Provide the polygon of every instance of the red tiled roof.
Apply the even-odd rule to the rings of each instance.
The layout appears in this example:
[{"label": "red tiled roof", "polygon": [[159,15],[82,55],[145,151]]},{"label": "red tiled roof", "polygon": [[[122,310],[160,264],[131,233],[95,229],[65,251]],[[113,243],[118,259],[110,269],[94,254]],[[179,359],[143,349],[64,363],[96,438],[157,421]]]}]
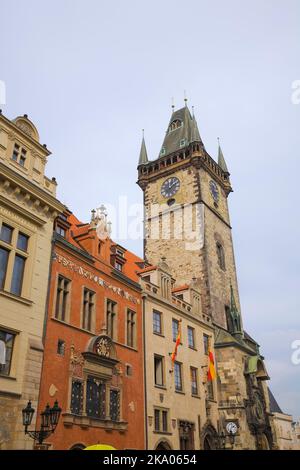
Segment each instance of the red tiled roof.
[{"label": "red tiled roof", "polygon": [[184,285],[176,287],[177,288],[172,289],[172,292],[177,292],[189,289],[189,285],[188,284],[184,284]]}]

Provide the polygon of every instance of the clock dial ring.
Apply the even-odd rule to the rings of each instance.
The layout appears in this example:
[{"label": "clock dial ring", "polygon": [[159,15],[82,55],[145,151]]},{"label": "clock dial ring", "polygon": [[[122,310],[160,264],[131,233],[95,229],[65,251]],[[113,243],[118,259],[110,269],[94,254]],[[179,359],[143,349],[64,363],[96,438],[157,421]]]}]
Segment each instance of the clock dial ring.
[{"label": "clock dial ring", "polygon": [[169,198],[173,196],[179,191],[180,187],[180,182],[178,178],[176,177],[169,177],[168,179],[164,181],[161,187],[161,195],[166,198]]}]

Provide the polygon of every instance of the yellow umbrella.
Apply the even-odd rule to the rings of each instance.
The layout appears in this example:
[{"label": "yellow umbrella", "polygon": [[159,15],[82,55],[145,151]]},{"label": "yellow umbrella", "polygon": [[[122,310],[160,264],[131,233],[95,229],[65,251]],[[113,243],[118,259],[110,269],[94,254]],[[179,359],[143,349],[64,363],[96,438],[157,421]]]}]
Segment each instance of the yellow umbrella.
[{"label": "yellow umbrella", "polygon": [[109,445],[101,444],[95,444],[97,445],[92,445],[85,448],[84,450],[116,450],[115,448]]}]

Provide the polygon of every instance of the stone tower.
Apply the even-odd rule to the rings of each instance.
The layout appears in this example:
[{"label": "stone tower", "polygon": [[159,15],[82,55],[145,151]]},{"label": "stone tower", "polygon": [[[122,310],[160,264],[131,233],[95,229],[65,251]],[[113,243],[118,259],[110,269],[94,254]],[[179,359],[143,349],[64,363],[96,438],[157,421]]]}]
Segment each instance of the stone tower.
[{"label": "stone tower", "polygon": [[232,290],[238,312],[240,309],[232,237],[227,197],[232,190],[229,173],[220,146],[219,147],[218,163],[208,154],[202,141],[195,118],[186,106],[176,111],[173,111],[158,158],[149,162],[144,139],[142,143],[138,167],[138,183],[144,192],[145,220],[145,259],[155,266],[161,257],[165,257],[174,277],[180,286],[196,277],[201,286],[203,311],[212,316],[217,324],[226,328],[231,321],[230,310]]},{"label": "stone tower", "polygon": [[240,449],[266,449],[275,447],[274,436],[272,429],[267,387],[266,382],[269,378],[257,343],[244,330],[242,323],[228,203],[228,197],[232,190],[229,171],[219,144],[217,162],[207,152],[200,136],[196,120],[186,105],[181,109],[173,111],[158,158],[149,161],[144,138],[142,142],[138,166],[138,183],[144,193],[145,221],[144,254],[147,261],[155,267],[160,263],[161,258],[165,259],[178,286],[198,285],[201,296],[201,311],[212,318],[214,326],[214,344],[217,368],[217,396],[219,423],[220,429],[226,430],[228,425],[236,424],[238,431],[235,448]]}]

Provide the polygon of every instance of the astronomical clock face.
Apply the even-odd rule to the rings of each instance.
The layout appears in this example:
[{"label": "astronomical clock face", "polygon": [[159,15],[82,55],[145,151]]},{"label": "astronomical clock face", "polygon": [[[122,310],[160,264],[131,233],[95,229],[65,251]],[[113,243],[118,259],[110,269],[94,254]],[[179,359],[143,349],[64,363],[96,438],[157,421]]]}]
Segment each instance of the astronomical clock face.
[{"label": "astronomical clock face", "polygon": [[256,421],[263,422],[264,420],[264,409],[263,404],[261,400],[261,397],[257,394],[255,394],[254,398],[254,402],[253,409],[255,417],[258,420]]},{"label": "astronomical clock face", "polygon": [[218,203],[219,199],[219,190],[217,185],[215,181],[211,180],[210,183],[210,191],[215,203]]},{"label": "astronomical clock face", "polygon": [[174,177],[171,177],[164,181],[164,182],[161,187],[161,193],[165,198],[169,198],[175,195],[178,191],[180,187],[180,182],[178,178]]}]

